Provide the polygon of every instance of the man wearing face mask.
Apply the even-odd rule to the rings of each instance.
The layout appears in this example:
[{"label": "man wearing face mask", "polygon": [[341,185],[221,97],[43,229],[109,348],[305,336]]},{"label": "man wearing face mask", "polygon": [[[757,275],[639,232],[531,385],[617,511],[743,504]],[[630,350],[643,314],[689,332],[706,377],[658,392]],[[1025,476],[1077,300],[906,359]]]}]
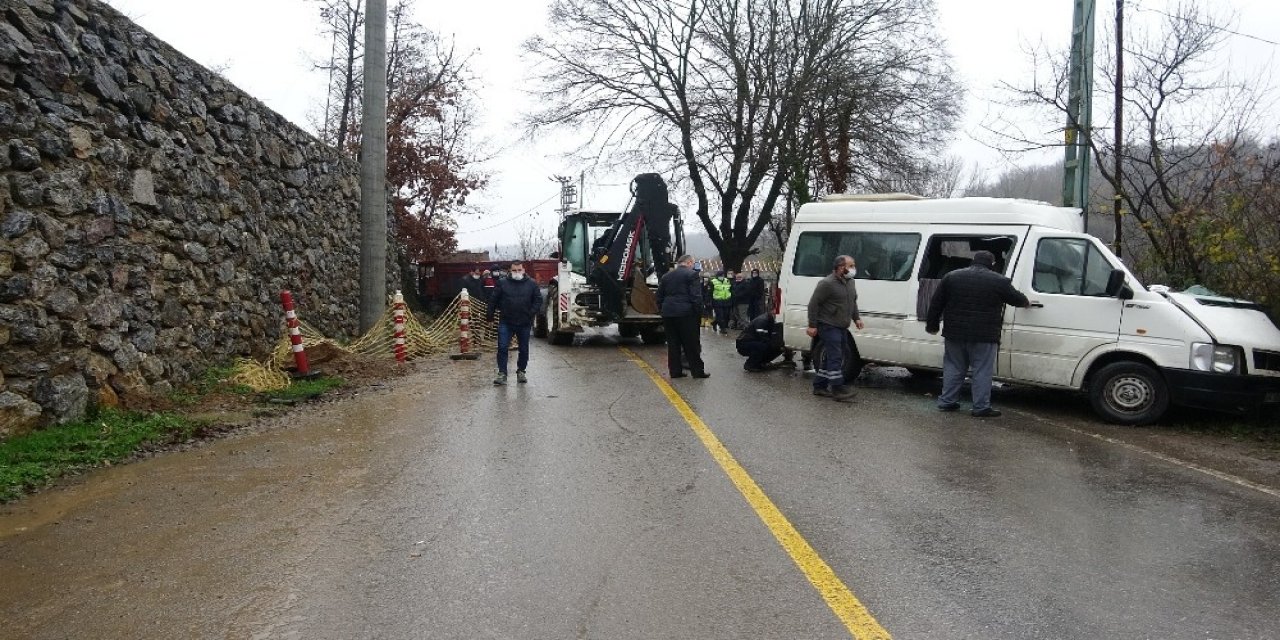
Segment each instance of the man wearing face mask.
[{"label": "man wearing face mask", "polygon": [[529,357],[529,341],[533,320],[540,311],[542,296],[537,283],[526,276],[523,263],[514,260],[509,267],[509,275],[497,281],[487,311],[487,320],[492,323],[495,313],[499,313],[497,360],[498,374],[494,381],[494,385],[506,385],[508,369],[508,352],[512,336],[516,336],[518,343],[517,382],[527,383],[526,370]]},{"label": "man wearing face mask", "polygon": [[850,339],[848,328],[852,322],[860,331],[864,326],[857,307],[857,293],[853,278],[856,273],[856,265],[853,257],[842,255],[835,259],[832,274],[822,279],[816,286],[808,305],[808,321],[807,336],[821,339],[823,349],[821,365],[816,371],[813,386],[813,395],[830,397],[839,402],[853,402],[852,380],[846,381],[843,377],[845,341]]}]

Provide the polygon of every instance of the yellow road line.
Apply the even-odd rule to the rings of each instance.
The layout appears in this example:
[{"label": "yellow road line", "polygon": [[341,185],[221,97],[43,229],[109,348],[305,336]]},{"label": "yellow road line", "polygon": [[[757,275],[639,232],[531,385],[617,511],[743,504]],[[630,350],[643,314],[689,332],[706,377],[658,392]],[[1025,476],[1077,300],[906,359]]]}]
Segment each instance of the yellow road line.
[{"label": "yellow road line", "polygon": [[873,617],[865,607],[794,527],[687,403],[654,369],[630,350],[621,347],[622,352],[646,373],[684,419],[780,544],[852,635],[857,640],[890,640],[891,636]]}]

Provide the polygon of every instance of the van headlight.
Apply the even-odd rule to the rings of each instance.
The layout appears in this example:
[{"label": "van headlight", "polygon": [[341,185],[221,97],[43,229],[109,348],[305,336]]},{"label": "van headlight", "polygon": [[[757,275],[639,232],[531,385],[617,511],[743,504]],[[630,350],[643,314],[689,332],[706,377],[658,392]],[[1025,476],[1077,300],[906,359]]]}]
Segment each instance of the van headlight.
[{"label": "van headlight", "polygon": [[1241,358],[1239,348],[1233,346],[1204,343],[1193,343],[1191,351],[1191,365],[1193,369],[1210,372],[1223,373],[1235,373],[1239,371]]}]

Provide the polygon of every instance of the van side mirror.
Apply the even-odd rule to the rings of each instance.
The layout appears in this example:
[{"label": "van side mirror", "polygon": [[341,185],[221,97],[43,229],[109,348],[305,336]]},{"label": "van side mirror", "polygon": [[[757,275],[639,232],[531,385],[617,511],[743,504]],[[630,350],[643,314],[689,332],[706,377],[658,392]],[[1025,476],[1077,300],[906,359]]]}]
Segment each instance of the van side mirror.
[{"label": "van side mirror", "polygon": [[549,257],[552,259],[559,259],[560,257],[560,252],[558,251],[554,251],[550,253]]},{"label": "van side mirror", "polygon": [[1127,300],[1133,298],[1133,291],[1125,282],[1126,273],[1121,269],[1113,269],[1109,275],[1106,287],[1106,294],[1123,300]]}]

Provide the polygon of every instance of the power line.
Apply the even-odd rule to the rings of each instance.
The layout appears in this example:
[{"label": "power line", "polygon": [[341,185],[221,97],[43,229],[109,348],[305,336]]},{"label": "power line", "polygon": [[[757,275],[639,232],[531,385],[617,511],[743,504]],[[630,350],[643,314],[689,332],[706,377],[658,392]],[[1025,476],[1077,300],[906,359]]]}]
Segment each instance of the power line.
[{"label": "power line", "polygon": [[1183,21],[1200,26],[1219,30],[1226,33],[1245,38],[1254,40],[1274,46],[1280,46],[1280,42],[1270,40],[1249,34],[1240,32],[1218,25],[1201,22],[1184,16],[1180,16],[1168,13],[1160,9],[1148,8],[1138,6],[1134,8],[1141,12],[1148,12],[1155,13],[1170,18]]},{"label": "power line", "polygon": [[538,208],[546,204],[561,195],[557,192],[542,202],[508,219],[490,226],[474,230],[457,232],[455,235],[463,235],[485,231],[500,227],[509,223],[532,212]]}]

